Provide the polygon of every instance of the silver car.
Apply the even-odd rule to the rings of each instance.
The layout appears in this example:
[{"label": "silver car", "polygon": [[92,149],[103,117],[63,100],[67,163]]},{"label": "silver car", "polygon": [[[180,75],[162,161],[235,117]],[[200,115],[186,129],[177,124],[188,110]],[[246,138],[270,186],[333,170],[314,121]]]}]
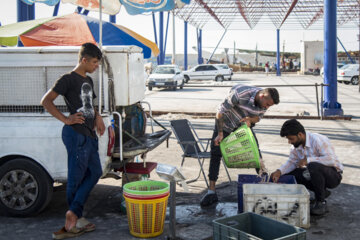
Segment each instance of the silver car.
[{"label": "silver car", "polygon": [[183,90],[184,82],[184,76],[181,71],[179,67],[176,65],[158,65],[154,71],[149,77],[147,82],[148,88],[151,91],[154,87],[161,88],[168,88],[173,90],[176,91],[177,87],[178,87]]}]

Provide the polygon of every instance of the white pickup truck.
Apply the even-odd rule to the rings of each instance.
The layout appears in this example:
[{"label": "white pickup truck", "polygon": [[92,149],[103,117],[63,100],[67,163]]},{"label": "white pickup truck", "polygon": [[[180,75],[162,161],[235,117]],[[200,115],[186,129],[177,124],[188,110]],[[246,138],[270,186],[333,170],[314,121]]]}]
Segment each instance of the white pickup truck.
[{"label": "white pickup truck", "polygon": [[[67,177],[67,153],[61,139],[61,131],[63,124],[46,112],[40,104],[40,100],[45,93],[61,75],[72,70],[77,63],[79,47],[19,47],[17,48],[0,48],[0,196],[0,211],[12,216],[25,216],[35,214],[44,209],[51,200],[54,182],[66,183]],[[99,138],[99,151],[104,178],[124,165],[124,161],[130,161],[136,156],[152,150],[169,137],[170,131],[165,129],[159,132],[145,133],[146,119],[142,103],[145,96],[143,56],[141,48],[134,46],[110,46],[103,48],[104,58],[102,66],[94,73],[90,75],[94,82],[94,87],[98,97],[94,105],[101,106],[101,114],[107,129],[104,135]],[[59,96],[54,103],[66,114],[67,110],[63,99]]]}]

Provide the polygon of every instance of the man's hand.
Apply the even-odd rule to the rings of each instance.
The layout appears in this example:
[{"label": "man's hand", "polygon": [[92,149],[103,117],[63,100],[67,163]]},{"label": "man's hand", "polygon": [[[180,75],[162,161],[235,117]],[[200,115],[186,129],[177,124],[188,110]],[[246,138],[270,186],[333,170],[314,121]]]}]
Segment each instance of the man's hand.
[{"label": "man's hand", "polygon": [[83,124],[85,122],[85,118],[83,117],[83,113],[79,112],[68,116],[65,120],[64,123],[67,125],[79,124]]},{"label": "man's hand", "polygon": [[300,168],[306,167],[307,165],[307,158],[305,155],[304,159],[302,159],[299,161],[297,166]]},{"label": "man's hand", "polygon": [[105,125],[101,116],[100,115],[96,115],[95,122],[95,126],[97,131],[100,136],[102,136],[104,134],[105,130]]},{"label": "man's hand", "polygon": [[251,127],[252,121],[253,120],[249,117],[244,117],[246,118],[243,118],[239,121],[242,122],[246,123],[248,127]]},{"label": "man's hand", "polygon": [[217,137],[215,138],[214,142],[215,146],[219,146],[220,143],[223,139],[223,133],[221,133],[219,132]]},{"label": "man's hand", "polygon": [[281,171],[279,169],[275,171],[276,172],[271,173],[270,177],[274,183],[277,183],[281,175]]}]

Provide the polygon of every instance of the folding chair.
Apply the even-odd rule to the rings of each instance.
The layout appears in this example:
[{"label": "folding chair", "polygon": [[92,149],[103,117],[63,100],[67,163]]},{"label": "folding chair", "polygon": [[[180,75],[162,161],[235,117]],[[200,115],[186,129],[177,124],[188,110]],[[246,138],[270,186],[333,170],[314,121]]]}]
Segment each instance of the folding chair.
[{"label": "folding chair", "polygon": [[[174,120],[170,121],[171,128],[175,135],[183,151],[181,166],[182,167],[184,163],[186,157],[192,158],[196,158],[200,166],[199,175],[194,179],[189,180],[185,183],[191,183],[197,181],[201,174],[202,173],[204,177],[207,187],[209,187],[208,181],[203,168],[204,160],[206,159],[210,159],[211,155],[208,149],[211,139],[212,138],[199,138],[194,128],[190,122],[186,119],[181,119],[179,120]],[[223,159],[222,160],[230,183],[231,179],[228,170]],[[205,148],[202,142],[207,141]]]}]

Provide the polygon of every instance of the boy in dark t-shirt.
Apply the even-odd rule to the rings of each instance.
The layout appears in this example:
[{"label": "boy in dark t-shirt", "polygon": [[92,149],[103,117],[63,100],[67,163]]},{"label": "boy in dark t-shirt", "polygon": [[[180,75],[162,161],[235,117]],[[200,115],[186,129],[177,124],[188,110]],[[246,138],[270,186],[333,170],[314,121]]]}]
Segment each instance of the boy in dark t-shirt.
[{"label": "boy in dark t-shirt", "polygon": [[[42,98],[41,103],[49,113],[65,124],[62,131],[62,138],[68,154],[68,166],[67,199],[69,209],[66,213],[66,217],[65,226],[57,232],[53,233],[53,239],[61,239],[69,237],[74,237],[90,231],[95,230],[95,225],[87,221],[82,215],[84,205],[91,191],[98,181],[102,174],[102,170],[98,150],[98,139],[95,130],[95,128],[100,136],[105,132],[105,126],[102,118],[93,106],[93,100],[96,96],[94,92],[92,79],[86,73],[92,73],[98,68],[102,55],[100,49],[95,45],[91,43],[86,43],[81,46],[79,53],[79,62],[72,72],[64,75],[56,81],[55,85]],[[58,95],[62,95],[68,108],[70,115],[66,116],[58,110],[54,103]]]}]

